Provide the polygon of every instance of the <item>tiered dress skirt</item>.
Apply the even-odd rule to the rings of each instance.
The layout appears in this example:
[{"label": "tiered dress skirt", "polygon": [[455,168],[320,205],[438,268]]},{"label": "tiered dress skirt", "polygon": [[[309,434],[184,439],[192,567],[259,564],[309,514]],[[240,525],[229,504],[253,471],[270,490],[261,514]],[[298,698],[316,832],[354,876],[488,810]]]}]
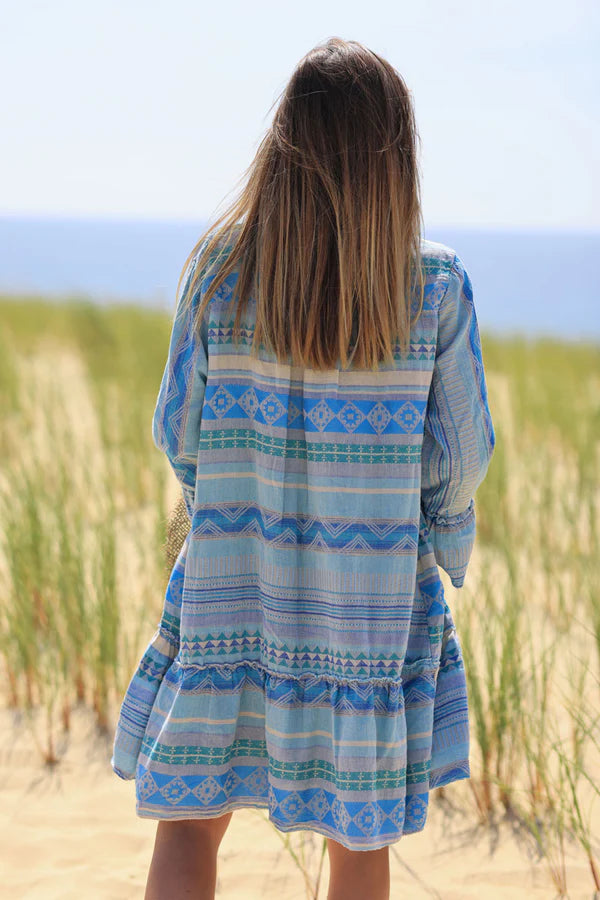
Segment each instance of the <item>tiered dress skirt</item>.
[{"label": "tiered dress skirt", "polygon": [[185,602],[186,539],[168,582],[161,620],[132,677],[123,700],[115,733],[112,768],[122,779],[135,779],[137,816],[155,819],[213,818],[242,807],[266,808],[270,822],[280,831],[312,830],[355,850],[377,850],[425,827],[431,789],[470,776],[467,687],[461,647],[423,518],[421,521],[411,626],[424,640],[409,642],[404,658],[335,658],[324,648],[306,646],[301,665],[263,629],[259,615],[254,628],[208,630],[202,637],[202,658],[181,632],[180,625]]},{"label": "tiered dress skirt", "polygon": [[355,850],[372,850],[398,841],[403,835],[421,831],[426,823],[430,789],[470,776],[467,687],[460,643],[422,519],[413,614],[414,628],[427,634],[430,651],[414,658],[348,661],[346,673],[343,660],[327,658],[306,647],[306,671],[292,671],[283,648],[275,649],[261,630],[207,634],[202,646],[205,659],[201,664],[185,662],[186,645],[179,630],[185,582],[186,539],[168,582],[162,618],[126,690],[116,729],[111,767],[122,779],[135,779],[137,816],[154,819],[212,818],[241,807],[266,808],[269,820],[281,831],[312,830]]}]

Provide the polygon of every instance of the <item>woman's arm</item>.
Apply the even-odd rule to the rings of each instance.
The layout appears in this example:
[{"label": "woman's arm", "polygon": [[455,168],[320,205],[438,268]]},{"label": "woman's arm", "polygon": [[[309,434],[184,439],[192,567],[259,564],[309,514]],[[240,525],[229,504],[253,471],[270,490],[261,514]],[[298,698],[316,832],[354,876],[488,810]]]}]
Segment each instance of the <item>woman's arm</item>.
[{"label": "woman's arm", "polygon": [[[190,305],[182,303],[188,293],[196,262],[195,257],[186,276],[184,287],[174,318],[167,360],[154,413],[152,429],[155,445],[166,454],[181,485],[187,512],[191,517],[194,501],[199,433],[207,372],[207,334],[205,325],[199,336],[194,333],[193,319],[200,297],[200,286]],[[189,542],[189,530],[173,566],[166,589],[160,620],[128,685],[116,730],[111,764],[115,772],[124,779],[134,778],[147,722],[161,682],[179,650],[181,609],[186,559]]]},{"label": "woman's arm", "polygon": [[195,314],[202,296],[202,279],[197,283],[192,297],[188,296],[197,261],[197,254],[190,265],[185,278],[183,290],[175,312],[166,364],[153,416],[152,431],[155,446],[165,453],[180,484],[190,520],[193,512],[201,419],[208,368],[208,328],[205,314],[199,332],[194,327]]},{"label": "woman's arm", "polygon": [[460,258],[455,254],[450,271],[447,288],[440,304],[436,356],[425,420],[422,453],[421,509],[428,527],[437,562],[446,571],[455,587],[462,587],[475,539],[475,519],[474,496],[487,471],[495,447],[495,436],[488,400],[479,332],[470,278]]}]

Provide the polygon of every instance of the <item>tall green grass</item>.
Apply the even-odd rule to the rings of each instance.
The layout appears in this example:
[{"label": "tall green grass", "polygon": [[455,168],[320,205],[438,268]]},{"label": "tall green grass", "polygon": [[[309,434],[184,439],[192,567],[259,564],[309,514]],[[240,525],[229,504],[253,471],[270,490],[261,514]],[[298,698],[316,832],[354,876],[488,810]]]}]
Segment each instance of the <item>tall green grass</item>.
[{"label": "tall green grass", "polygon": [[127,684],[147,631],[160,612],[165,575],[163,547],[167,513],[167,474],[165,462],[152,443],[150,423],[164,364],[170,326],[169,315],[122,307],[101,309],[88,303],[28,303],[10,299],[0,302],[0,405],[4,418],[0,480],[0,505],[2,512],[2,591],[0,597],[0,632],[8,686],[7,701],[12,708],[25,710],[41,753],[48,763],[56,762],[56,730],[69,730],[72,706],[86,704],[94,710],[99,730],[109,733],[112,724],[111,711]]},{"label": "tall green grass", "polygon": [[598,726],[600,718],[600,660],[598,626],[600,615],[600,549],[597,527],[600,519],[599,428],[600,347],[551,341],[500,340],[489,337],[484,341],[484,357],[498,445],[487,477],[477,493],[478,542],[465,587],[451,600],[465,657],[472,724],[480,770],[468,781],[481,823],[495,821],[500,813],[517,818],[536,837],[559,896],[567,896],[566,845],[577,841],[588,862],[592,889],[600,890],[597,843],[592,838],[592,808],[597,798],[597,773],[600,769]]}]

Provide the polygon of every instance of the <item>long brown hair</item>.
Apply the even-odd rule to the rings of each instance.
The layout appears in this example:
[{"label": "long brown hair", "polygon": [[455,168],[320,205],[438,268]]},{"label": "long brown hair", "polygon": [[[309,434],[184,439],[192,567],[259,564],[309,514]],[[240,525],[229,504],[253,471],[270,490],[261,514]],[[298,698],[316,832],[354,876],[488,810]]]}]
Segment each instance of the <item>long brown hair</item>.
[{"label": "long brown hair", "polygon": [[[412,293],[418,278],[420,297],[415,319],[420,315],[424,301],[420,246],[422,218],[416,145],[418,138],[411,95],[399,73],[386,61],[360,43],[333,37],[311,50],[299,61],[284,91],[271,124],[245,174],[247,181],[237,200],[205,232],[187,257],[176,291],[194,256],[200,251],[186,299],[190,299],[208,268],[215,273],[196,313],[200,318],[212,296],[240,262],[235,290],[238,300],[234,324],[234,341],[240,336],[242,315],[250,294],[256,299],[256,319],[251,352],[256,355],[261,342],[279,361],[321,370],[351,365],[376,369],[382,359],[393,365],[395,340],[405,352],[410,338]],[[219,268],[212,268],[223,254],[225,260]]]}]

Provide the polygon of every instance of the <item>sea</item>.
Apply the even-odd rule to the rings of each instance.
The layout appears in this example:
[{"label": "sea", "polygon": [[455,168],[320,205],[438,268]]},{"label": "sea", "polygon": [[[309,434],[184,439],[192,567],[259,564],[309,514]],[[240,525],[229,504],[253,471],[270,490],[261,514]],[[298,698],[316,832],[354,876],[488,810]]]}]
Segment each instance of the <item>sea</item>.
[{"label": "sea", "polygon": [[[208,222],[12,216],[0,216],[0,295],[42,295],[50,300],[68,297],[84,298],[98,303],[132,303],[171,311],[174,306],[178,279],[188,254],[207,226]],[[445,244],[458,253],[470,277],[480,331],[525,338],[554,337],[577,341],[600,341],[600,231],[527,230],[444,226],[425,228],[424,238]]]}]

